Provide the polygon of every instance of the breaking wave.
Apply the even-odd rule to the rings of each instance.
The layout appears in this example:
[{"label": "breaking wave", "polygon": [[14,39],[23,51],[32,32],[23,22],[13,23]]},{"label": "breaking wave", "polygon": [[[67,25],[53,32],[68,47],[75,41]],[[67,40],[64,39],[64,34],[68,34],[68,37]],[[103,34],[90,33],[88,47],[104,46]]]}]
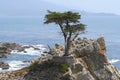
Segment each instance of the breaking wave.
[{"label": "breaking wave", "polygon": [[5,63],[9,64],[10,68],[9,66],[9,69],[1,69],[0,67],[0,72],[8,72],[18,70],[29,65],[30,65],[31,61],[32,61],[40,57],[41,55],[41,53],[42,55],[45,50],[44,46],[42,45],[33,45],[30,47],[25,49],[25,51],[19,52],[17,50],[13,50],[10,55],[7,56],[7,58],[0,58],[0,61]]}]

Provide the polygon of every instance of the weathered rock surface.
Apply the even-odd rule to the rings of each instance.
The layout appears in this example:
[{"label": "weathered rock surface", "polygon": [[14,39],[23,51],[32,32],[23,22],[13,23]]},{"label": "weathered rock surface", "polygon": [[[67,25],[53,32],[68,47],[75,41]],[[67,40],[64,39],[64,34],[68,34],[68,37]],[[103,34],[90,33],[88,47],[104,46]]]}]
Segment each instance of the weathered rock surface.
[{"label": "weathered rock surface", "polygon": [[101,37],[97,39],[97,42],[99,43],[101,50],[101,52],[104,56],[106,53],[106,49],[104,37]]},{"label": "weathered rock surface", "polygon": [[[44,68],[42,68],[43,65],[39,66],[40,68],[41,66],[40,70],[39,67],[34,73],[34,70],[29,71],[27,76],[24,78],[27,80],[31,79],[35,80],[39,79],[37,80],[120,80],[120,75],[117,69],[109,63],[109,61],[106,56],[106,49],[105,42],[103,37],[102,37],[95,40],[85,38],[81,39],[80,38],[73,42],[72,43],[71,52],[70,50],[71,54],[70,56],[62,56],[61,54],[65,53],[64,52],[64,47],[58,45],[50,52],[52,55],[55,54],[52,59],[47,62],[48,64],[49,62],[50,67]],[[69,66],[67,72],[66,69],[64,73],[60,72],[61,68],[57,66],[59,65],[64,64],[64,68],[66,64],[67,65]],[[43,63],[45,63],[44,61]],[[36,79],[35,77],[36,75]],[[58,54],[60,55],[57,55]],[[40,76],[37,76],[38,75]]]},{"label": "weathered rock surface", "polygon": [[[19,76],[17,72],[17,76],[10,78],[9,76],[9,79],[5,77],[1,76],[3,74],[0,74],[0,80],[16,80],[17,77],[18,75],[18,78],[17,80],[120,80],[120,74],[118,70],[112,65],[109,62],[109,61],[106,56],[105,42],[103,37],[100,38],[96,40],[93,40],[85,38],[81,39],[80,38],[73,42],[72,43],[71,52],[70,50],[71,54],[70,56],[62,56],[62,55],[64,52],[64,47],[60,46],[61,45],[56,45],[56,47],[51,51],[50,52],[49,56],[47,55],[45,55],[41,58],[35,62],[24,72],[20,75]],[[4,73],[4,76],[8,76],[7,74],[5,75]],[[12,73],[8,75],[13,75]],[[60,52],[60,56],[59,54]]]},{"label": "weathered rock surface", "polygon": [[9,65],[5,63],[1,62],[0,63],[0,68],[5,69],[9,69]]},{"label": "weathered rock surface", "polygon": [[52,48],[49,53],[50,54],[54,56],[60,56],[64,55],[64,47],[59,44],[55,44],[55,48]]}]

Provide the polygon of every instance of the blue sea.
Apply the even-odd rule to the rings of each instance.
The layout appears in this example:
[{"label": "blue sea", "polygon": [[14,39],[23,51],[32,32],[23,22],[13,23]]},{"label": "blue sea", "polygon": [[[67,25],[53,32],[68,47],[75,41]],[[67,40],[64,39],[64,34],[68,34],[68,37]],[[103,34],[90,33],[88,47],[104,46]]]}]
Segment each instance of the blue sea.
[{"label": "blue sea", "polygon": [[[0,41],[7,42],[13,42],[22,44],[27,45],[32,45],[41,44],[45,46],[50,45],[52,48],[55,43],[62,43],[63,45],[63,38],[61,34],[58,26],[54,24],[51,24],[47,25],[43,24],[44,20],[44,18],[42,17],[30,17],[18,16],[14,17],[10,16],[12,17],[0,17]],[[107,50],[107,54],[108,58],[112,61],[112,64],[116,66],[119,70],[120,68],[120,16],[82,16],[81,22],[87,25],[86,28],[86,34],[80,35],[80,37],[87,37],[95,39],[101,36],[104,36],[106,41]]]}]

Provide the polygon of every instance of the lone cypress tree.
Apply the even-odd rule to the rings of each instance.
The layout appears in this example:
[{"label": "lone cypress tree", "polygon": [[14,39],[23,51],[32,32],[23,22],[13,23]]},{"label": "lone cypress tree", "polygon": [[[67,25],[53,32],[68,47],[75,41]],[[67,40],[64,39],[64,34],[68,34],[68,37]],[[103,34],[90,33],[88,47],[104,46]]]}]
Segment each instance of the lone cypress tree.
[{"label": "lone cypress tree", "polygon": [[71,53],[69,53],[71,45],[71,41],[73,41],[77,38],[79,34],[83,33],[85,30],[85,25],[80,22],[79,19],[81,19],[81,15],[79,15],[79,13],[69,11],[67,12],[56,12],[48,11],[48,14],[45,15],[45,23],[44,21],[45,24],[54,23],[58,25],[59,25],[60,28],[64,38],[65,44],[65,52],[64,56],[67,56]]}]

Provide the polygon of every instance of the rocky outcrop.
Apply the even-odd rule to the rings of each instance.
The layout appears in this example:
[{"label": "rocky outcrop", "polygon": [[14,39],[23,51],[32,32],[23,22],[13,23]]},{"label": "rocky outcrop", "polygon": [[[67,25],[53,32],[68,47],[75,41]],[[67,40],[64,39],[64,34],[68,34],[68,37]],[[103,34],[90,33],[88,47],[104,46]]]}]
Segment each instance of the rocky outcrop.
[{"label": "rocky outcrop", "polygon": [[21,45],[14,43],[2,42],[0,42],[0,47],[3,47],[7,48],[8,52],[7,50],[6,53],[9,53],[10,50],[17,50],[21,48]]},{"label": "rocky outcrop", "polygon": [[14,43],[2,42],[0,42],[0,58],[2,58],[6,57],[6,54],[11,54],[9,53],[13,50],[17,50],[21,48],[21,45]]},{"label": "rocky outcrop", "polygon": [[106,53],[106,49],[104,37],[101,37],[97,39],[98,44],[99,42],[100,47],[100,51],[104,56]]},{"label": "rocky outcrop", "polygon": [[0,68],[3,69],[9,69],[9,65],[5,63],[1,62],[0,63]]},{"label": "rocky outcrop", "polygon": [[[32,69],[29,71],[25,78],[25,80],[31,80],[29,79],[36,80],[120,80],[120,75],[118,71],[114,66],[109,63],[109,61],[106,56],[106,51],[105,42],[103,37],[102,37],[95,40],[85,38],[81,39],[80,38],[73,42],[72,43],[71,52],[70,50],[71,54],[70,56],[62,56],[56,55],[58,56],[53,56],[53,58],[49,60],[45,61],[44,62],[39,64],[39,68],[34,68],[37,70]],[[60,47],[55,47],[53,51],[51,51],[51,53],[54,52],[55,55],[61,53],[59,54],[63,54],[64,53],[63,48],[62,46],[58,46]],[[49,67],[44,67],[47,66]],[[62,52],[61,50],[62,48]],[[62,68],[61,66],[62,64]]]},{"label": "rocky outcrop", "polygon": [[[47,54],[42,57],[36,61],[34,61],[32,65],[27,68],[28,69],[23,72],[23,70],[21,75],[19,75],[21,73],[17,73],[17,76],[16,75],[14,79],[13,77],[11,78],[10,76],[9,80],[16,80],[15,78],[18,76],[18,80],[120,80],[120,74],[118,70],[112,65],[109,62],[109,61],[106,56],[106,51],[105,42],[103,37],[101,37],[96,40],[84,38],[80,38],[75,41],[72,42],[71,50],[70,51],[71,55],[67,56],[63,56],[64,52],[64,47],[57,44],[55,48]],[[6,79],[0,76],[0,80],[7,80],[7,77]],[[12,73],[8,75],[13,75]]]}]

